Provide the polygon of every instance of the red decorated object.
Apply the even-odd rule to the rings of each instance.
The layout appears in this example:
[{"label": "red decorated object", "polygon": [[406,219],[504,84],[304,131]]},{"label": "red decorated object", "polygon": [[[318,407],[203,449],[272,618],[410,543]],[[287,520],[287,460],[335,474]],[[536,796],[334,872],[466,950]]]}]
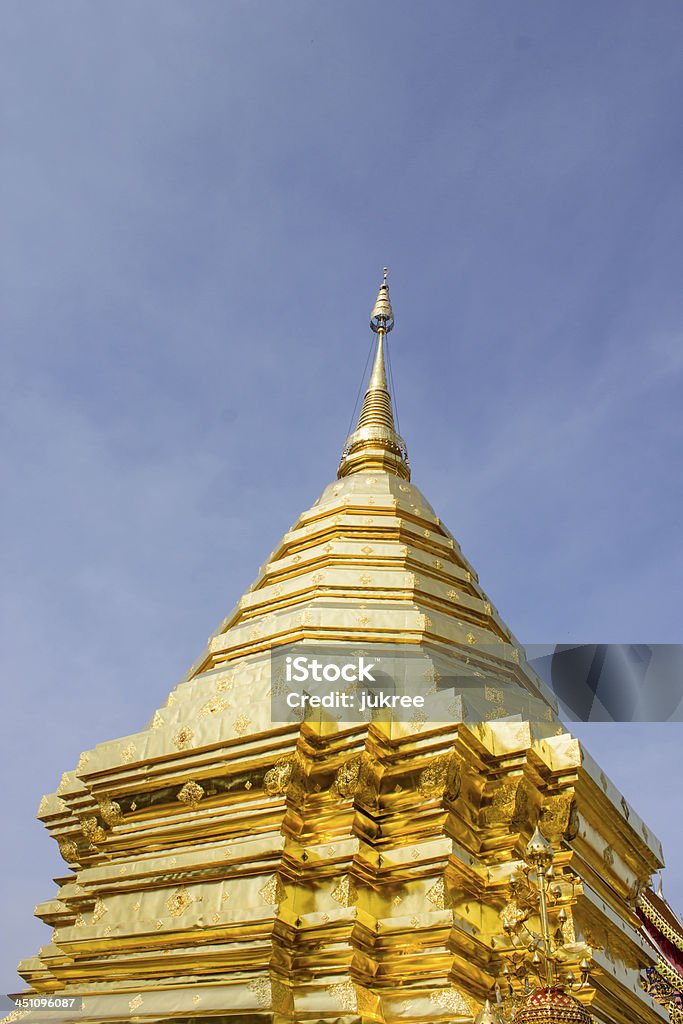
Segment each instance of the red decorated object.
[{"label": "red decorated object", "polygon": [[513,1019],[513,1024],[560,1024],[591,1024],[592,1018],[588,1010],[584,1007],[572,996],[562,988],[556,987],[535,989],[522,1007],[518,1010]]}]

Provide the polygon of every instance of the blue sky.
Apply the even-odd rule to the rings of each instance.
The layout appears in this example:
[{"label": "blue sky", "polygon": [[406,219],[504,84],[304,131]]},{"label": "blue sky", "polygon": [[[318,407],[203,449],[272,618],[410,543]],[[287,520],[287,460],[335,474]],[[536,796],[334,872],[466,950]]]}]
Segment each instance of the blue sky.
[{"label": "blue sky", "polygon": [[[0,51],[2,211],[2,565],[4,792],[2,987],[15,987],[14,964],[49,939],[49,930],[31,917],[34,904],[51,896],[64,863],[34,814],[40,797],[96,741],[138,730],[185,670],[287,527],[333,477],[368,349],[367,317],[387,263],[397,323],[391,342],[399,412],[416,482],[457,537],[510,626],[526,642],[681,642],[681,386],[683,382],[682,6],[670,0],[483,3],[479,0],[300,2],[7,2]],[[679,726],[583,727],[591,752],[666,844],[665,894],[683,910],[679,782],[683,760]]]}]

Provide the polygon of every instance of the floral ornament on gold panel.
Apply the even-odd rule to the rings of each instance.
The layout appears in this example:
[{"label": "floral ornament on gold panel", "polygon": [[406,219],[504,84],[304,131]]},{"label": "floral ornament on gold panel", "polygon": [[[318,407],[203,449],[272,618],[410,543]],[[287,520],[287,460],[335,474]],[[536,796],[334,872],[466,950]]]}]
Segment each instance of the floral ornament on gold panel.
[{"label": "floral ornament on gold panel", "polygon": [[337,770],[332,788],[343,798],[347,799],[356,795],[364,788],[370,786],[372,774],[372,758],[364,751],[362,754],[355,755],[343,763]]},{"label": "floral ornament on gold panel", "polygon": [[349,875],[345,875],[332,891],[331,895],[334,900],[343,907],[347,908],[356,904],[358,897],[358,892],[356,887]]},{"label": "floral ornament on gold panel", "polygon": [[426,893],[426,897],[438,910],[442,910],[450,908],[452,904],[445,880],[442,875]]},{"label": "floral ornament on gold panel", "polygon": [[169,912],[173,917],[180,917],[194,901],[192,896],[184,885],[181,885],[166,899],[166,905]]},{"label": "floral ornament on gold panel", "polygon": [[328,986],[327,991],[335,1000],[343,1011],[348,1012],[356,1012],[358,1009],[358,1005],[356,992],[352,982],[349,980],[344,982]]},{"label": "floral ornament on gold panel", "polygon": [[277,905],[286,898],[286,890],[281,880],[278,875],[273,875],[263,887],[259,890],[259,894],[265,904],[273,906]]},{"label": "floral ornament on gold panel", "polygon": [[205,791],[199,783],[193,780],[188,780],[181,788],[178,793],[176,798],[178,801],[187,805],[194,809],[198,807],[201,800],[205,794]]},{"label": "floral ornament on gold panel", "polygon": [[292,776],[294,759],[290,754],[281,758],[275,763],[274,767],[267,771],[264,777],[264,788],[269,795],[280,795],[286,792]]},{"label": "floral ornament on gold panel", "polygon": [[78,856],[78,847],[75,841],[68,839],[63,839],[58,841],[58,845],[60,853],[63,859],[68,863],[76,861]]},{"label": "floral ornament on gold panel", "polygon": [[101,817],[106,824],[113,826],[121,823],[123,819],[123,813],[121,807],[118,802],[112,800],[105,796],[99,803],[98,808]]},{"label": "floral ornament on gold panel", "polygon": [[92,815],[82,818],[80,822],[82,833],[89,842],[95,844],[106,840],[106,834],[104,830],[99,824],[96,816]]},{"label": "floral ornament on gold panel", "polygon": [[455,1014],[465,1016],[472,1016],[474,1011],[474,1004],[455,988],[452,987],[447,989],[442,989],[431,993],[430,998],[433,1004]]},{"label": "floral ornament on gold panel", "polygon": [[231,673],[218,679],[216,683],[216,692],[226,692],[232,689],[234,684],[234,678]]},{"label": "floral ornament on gold panel", "polygon": [[269,979],[265,977],[260,977],[250,981],[247,986],[249,990],[255,994],[257,1004],[264,1009],[270,1006],[271,1000],[271,984]]},{"label": "floral ornament on gold panel", "polygon": [[91,923],[95,924],[109,911],[102,899],[98,896],[95,902],[94,907],[92,912]]},{"label": "floral ornament on gold panel", "polygon": [[205,717],[222,712],[230,708],[231,704],[224,698],[218,696],[214,696],[205,702],[200,708],[198,712],[198,717]]},{"label": "floral ornament on gold panel", "polygon": [[242,714],[234,721],[234,729],[237,734],[241,736],[246,733],[251,723],[250,718],[246,714]]},{"label": "floral ornament on gold panel", "polygon": [[194,731],[188,726],[183,726],[173,737],[173,743],[177,750],[182,750],[189,747],[194,737]]},{"label": "floral ornament on gold panel", "polygon": [[290,988],[286,984],[271,978],[271,991],[272,1009],[277,1013],[284,1014],[290,1012],[292,1007],[292,996]]},{"label": "floral ornament on gold panel", "polygon": [[418,787],[420,794],[426,799],[430,798],[441,797],[444,792],[448,779],[449,767],[450,759],[448,755],[442,755],[420,772]]}]

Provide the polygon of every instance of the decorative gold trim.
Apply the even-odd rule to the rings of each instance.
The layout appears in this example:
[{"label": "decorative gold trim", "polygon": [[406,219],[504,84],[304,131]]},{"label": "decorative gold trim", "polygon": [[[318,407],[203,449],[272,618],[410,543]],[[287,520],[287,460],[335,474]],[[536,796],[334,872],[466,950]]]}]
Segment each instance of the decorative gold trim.
[{"label": "decorative gold trim", "polygon": [[[675,929],[652,905],[647,898],[646,893],[642,893],[638,902],[639,907],[647,919],[656,927],[663,937],[672,943],[679,951],[683,951],[683,936],[680,931]],[[683,978],[679,980],[683,983]]]}]

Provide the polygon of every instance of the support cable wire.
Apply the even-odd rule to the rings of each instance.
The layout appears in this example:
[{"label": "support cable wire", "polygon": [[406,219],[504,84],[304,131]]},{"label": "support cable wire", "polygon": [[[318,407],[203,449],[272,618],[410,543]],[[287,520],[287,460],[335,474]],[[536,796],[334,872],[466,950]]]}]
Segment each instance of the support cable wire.
[{"label": "support cable wire", "polygon": [[374,345],[374,339],[371,339],[368,350],[368,353],[365,366],[359,385],[358,391],[346,434],[346,438],[351,434],[357,409],[362,391]]},{"label": "support cable wire", "polygon": [[400,423],[400,419],[398,409],[398,405],[397,394],[394,382],[390,346],[387,338],[386,343],[387,362],[389,371],[389,380],[395,415],[397,431],[399,435],[401,434]]}]

